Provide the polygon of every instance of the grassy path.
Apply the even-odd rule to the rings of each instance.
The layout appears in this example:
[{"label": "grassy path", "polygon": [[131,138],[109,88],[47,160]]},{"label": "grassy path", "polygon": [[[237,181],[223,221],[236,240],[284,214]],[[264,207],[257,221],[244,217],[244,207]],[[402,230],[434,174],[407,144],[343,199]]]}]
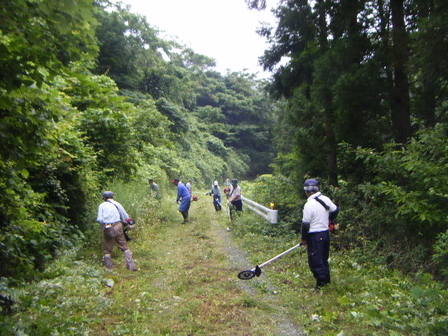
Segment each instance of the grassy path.
[{"label": "grassy path", "polygon": [[215,213],[209,197],[201,196],[199,202],[194,202],[191,211],[191,222],[183,226],[173,196],[160,202],[146,198],[145,189],[122,187],[131,192],[127,193],[117,187],[112,188],[121,196],[119,200],[137,220],[137,229],[130,233],[133,240],[130,245],[140,272],[129,272],[125,267],[123,253],[116,248],[113,253],[114,271],[110,272],[101,264],[100,234],[97,224],[93,224],[88,243],[64,251],[47,266],[38,280],[13,286],[8,279],[0,279],[0,294],[8,296],[14,303],[9,312],[0,314],[0,336],[24,335],[41,336],[53,335],[76,336],[137,336],[236,335],[287,336],[304,335],[303,328],[307,335],[332,336],[447,335],[447,289],[422,274],[419,279],[413,279],[373,263],[360,263],[356,257],[357,250],[333,250],[331,256],[332,284],[319,293],[312,291],[314,282],[307,266],[305,249],[286,255],[264,269],[262,276],[246,281],[237,279],[238,272],[254,266],[254,262],[264,261],[296,244],[297,235],[285,234],[285,228],[267,225],[250,212],[245,212],[232,226],[231,233],[226,230],[229,223],[225,212]]},{"label": "grassy path", "polygon": [[15,302],[8,314],[0,314],[0,336],[24,335],[41,336],[53,335],[76,336],[139,336],[236,335],[287,336],[304,335],[303,328],[307,335],[332,336],[447,335],[447,291],[439,284],[423,277],[418,282],[378,265],[357,263],[350,251],[333,251],[331,258],[332,284],[319,293],[312,291],[314,281],[308,269],[304,250],[286,255],[264,269],[262,276],[246,281],[237,279],[238,272],[254,266],[254,262],[264,261],[296,244],[297,236],[277,233],[285,228],[264,225],[248,211],[232,225],[232,232],[227,232],[228,218],[225,212],[215,213],[209,197],[203,196],[191,206],[191,222],[183,226],[173,197],[160,203],[134,193],[119,192],[121,201],[138,220],[137,229],[130,234],[133,239],[130,245],[140,272],[129,272],[125,267],[123,253],[116,248],[113,253],[114,271],[110,272],[101,264],[100,232],[93,225],[89,243],[63,252],[45,269],[38,281],[8,287],[8,279],[0,279],[0,292],[9,297]]},{"label": "grassy path", "polygon": [[192,204],[190,224],[180,224],[181,218],[174,203],[172,207],[172,215],[148,229],[138,231],[136,238],[130,243],[140,272],[130,273],[125,270],[121,252],[117,252],[113,255],[116,267],[111,275],[114,285],[108,294],[115,302],[95,331],[96,335],[265,335],[299,335],[295,327],[275,304],[275,297],[266,293],[262,294],[251,283],[239,280],[236,276],[239,271],[249,266],[243,254],[233,244],[229,234],[226,230],[228,219],[225,212],[215,213],[209,197],[202,197],[199,201]]}]

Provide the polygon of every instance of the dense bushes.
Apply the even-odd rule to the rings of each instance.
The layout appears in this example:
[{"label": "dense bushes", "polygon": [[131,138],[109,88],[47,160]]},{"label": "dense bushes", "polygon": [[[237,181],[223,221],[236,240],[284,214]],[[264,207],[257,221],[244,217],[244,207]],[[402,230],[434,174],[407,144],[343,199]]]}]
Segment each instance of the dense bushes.
[{"label": "dense bushes", "polygon": [[[162,40],[143,17],[133,14],[119,4],[113,6],[107,1],[32,1],[9,2],[1,8],[0,43],[0,147],[0,276],[33,279],[44,265],[62,250],[79,243],[95,218],[95,207],[102,191],[114,180],[136,181],[145,187],[149,178],[154,178],[161,187],[168,185],[171,178],[192,179],[197,187],[211,184],[213,180],[221,180],[229,175],[241,176],[247,173],[255,157],[239,148],[232,148],[227,141],[229,129],[225,122],[231,117],[250,117],[245,126],[263,124],[263,128],[254,127],[252,134],[268,134],[269,100],[256,89],[256,81],[248,75],[233,74],[225,76],[210,70],[214,63],[211,59],[197,54],[173,41]],[[214,102],[213,108],[225,118],[210,126],[197,110],[210,111],[210,107],[199,103],[199,95]],[[232,135],[232,140],[241,145],[241,134]],[[224,92],[219,100],[211,99]]]},{"label": "dense bushes", "polygon": [[[440,277],[447,275],[446,211],[448,204],[448,145],[446,125],[441,124],[432,129],[418,132],[407,147],[400,147],[393,144],[381,152],[360,148],[340,147],[345,151],[342,156],[360,162],[367,170],[366,174],[372,176],[372,180],[359,183],[354,175],[353,180],[339,181],[338,188],[322,184],[322,190],[336,202],[341,210],[338,219],[341,230],[334,238],[335,247],[341,249],[360,249],[359,257],[365,260],[375,260],[379,263],[408,272],[424,270]],[[265,175],[257,178],[255,182],[247,191],[252,199],[267,205],[272,201],[276,204],[281,221],[294,225],[301,217],[304,198],[301,186],[303,181],[298,181],[279,175],[271,176]]]}]

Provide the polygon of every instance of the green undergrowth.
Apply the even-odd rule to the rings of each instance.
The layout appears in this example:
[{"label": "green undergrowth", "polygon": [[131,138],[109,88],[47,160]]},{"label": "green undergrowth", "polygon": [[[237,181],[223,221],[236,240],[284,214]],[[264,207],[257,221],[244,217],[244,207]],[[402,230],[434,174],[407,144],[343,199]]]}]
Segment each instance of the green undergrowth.
[{"label": "green undergrowth", "polygon": [[230,225],[226,212],[215,213],[210,198],[203,196],[191,205],[191,223],[184,225],[175,203],[175,188],[166,191],[162,201],[149,198],[143,186],[127,187],[113,185],[109,187],[137,221],[137,228],[129,233],[133,239],[130,243],[139,272],[126,271],[123,253],[116,248],[113,253],[114,271],[108,271],[103,267],[99,228],[93,221],[88,243],[63,253],[48,266],[36,282],[17,284],[6,278],[0,280],[0,295],[8,298],[15,304],[0,307],[0,335],[35,336],[46,335],[155,335],[261,335],[265,336],[286,335],[279,332],[276,319],[285,315],[301,328],[295,335],[341,336],[346,335],[448,335],[447,290],[425,274],[417,274],[412,278],[401,274],[383,265],[360,258],[362,251],[354,250],[331,251],[332,283],[319,292],[313,290],[314,280],[308,268],[305,248],[301,247],[265,266],[260,277],[244,282],[253,288],[253,292],[244,291],[236,275],[239,270],[229,259],[226,243],[217,231],[231,237],[248,256],[248,268],[266,261],[297,244],[299,237],[284,224],[271,225],[246,209]]},{"label": "green undergrowth", "polygon": [[[435,281],[428,274],[417,274],[413,277],[405,276],[394,270],[388,269],[385,265],[359,261],[360,251],[354,250],[332,251],[330,258],[332,277],[332,283],[318,292],[314,291],[315,282],[308,267],[306,249],[301,247],[264,267],[261,277],[266,277],[273,286],[285,308],[296,317],[299,324],[309,335],[386,335],[390,336],[407,335],[448,335],[448,292],[441,284]],[[234,224],[232,235],[241,247],[245,248],[253,264],[261,264],[300,242],[300,237],[280,224],[272,225],[252,214],[246,213]],[[261,288],[261,290],[272,291],[272,289]]]},{"label": "green undergrowth", "polygon": [[224,251],[223,243],[216,235],[216,228],[226,219],[225,215],[216,214],[209,198],[201,197],[199,201],[192,204],[191,223],[180,225],[182,218],[177,209],[174,189],[166,192],[167,197],[160,202],[143,195],[145,188],[133,188],[129,191],[119,186],[108,186],[137,222],[137,228],[128,234],[133,238],[130,245],[139,272],[131,272],[126,269],[123,253],[115,248],[112,256],[114,271],[108,271],[103,267],[99,229],[93,221],[88,243],[70,251],[65,251],[44,270],[40,281],[14,286],[4,278],[0,284],[0,293],[15,302],[8,310],[2,308],[0,316],[0,335],[40,336],[55,335],[93,335],[97,336],[120,335],[276,335],[276,326],[271,323],[272,306],[256,299],[243,291]]}]

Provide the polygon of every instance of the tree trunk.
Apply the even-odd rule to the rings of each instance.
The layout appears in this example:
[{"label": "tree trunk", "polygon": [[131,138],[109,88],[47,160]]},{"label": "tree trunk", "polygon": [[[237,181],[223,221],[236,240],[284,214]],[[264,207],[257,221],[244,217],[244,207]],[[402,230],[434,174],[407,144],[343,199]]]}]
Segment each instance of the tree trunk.
[{"label": "tree trunk", "polygon": [[[337,145],[334,130],[335,121],[334,114],[332,94],[328,83],[326,83],[322,91],[323,95],[323,99],[325,119],[326,142],[324,146],[327,154],[328,175],[329,185],[338,186],[337,161]],[[319,22],[319,40],[322,53],[325,53],[328,49],[328,30],[326,21],[325,0],[318,0]]]},{"label": "tree trunk", "polygon": [[394,85],[393,89],[391,105],[391,114],[395,137],[396,142],[403,144],[407,142],[411,134],[410,115],[410,109],[409,86],[407,69],[409,56],[408,53],[408,40],[405,27],[404,12],[404,0],[391,0],[390,4],[392,17],[392,61],[394,78],[393,81]]}]

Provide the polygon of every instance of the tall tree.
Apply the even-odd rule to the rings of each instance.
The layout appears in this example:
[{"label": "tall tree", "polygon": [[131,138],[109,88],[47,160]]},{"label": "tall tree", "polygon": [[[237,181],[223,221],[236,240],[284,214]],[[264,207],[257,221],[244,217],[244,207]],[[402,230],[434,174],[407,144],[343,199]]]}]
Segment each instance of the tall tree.
[{"label": "tall tree", "polygon": [[448,34],[448,27],[446,23],[448,20],[448,3],[445,1],[435,0],[420,0],[415,2],[410,15],[416,19],[412,24],[411,29],[411,39],[414,51],[411,56],[410,63],[410,68],[421,69],[414,74],[415,80],[412,82],[411,91],[415,97],[415,104],[411,107],[414,114],[423,120],[426,126],[434,127],[439,122],[446,121],[443,104],[446,100],[448,96],[448,59],[444,56],[448,54],[448,44],[446,37]]},{"label": "tall tree", "polygon": [[405,27],[404,0],[390,0],[392,29],[392,55],[393,83],[394,83],[392,95],[391,113],[392,121],[395,133],[395,138],[396,142],[403,144],[407,142],[411,134],[409,87],[408,71],[409,61],[409,55],[408,50],[409,46],[409,42],[408,34]]},{"label": "tall tree", "polygon": [[[320,95],[324,112],[324,119],[325,137],[323,141],[323,147],[326,153],[328,170],[328,179],[330,184],[336,186],[338,185],[337,163],[337,145],[334,128],[335,122],[333,98],[331,90],[332,82],[333,78],[327,73],[320,77],[316,76],[316,80],[323,84],[320,89]],[[318,19],[318,38],[321,55],[325,55],[329,50],[329,43],[328,45],[329,34],[327,26],[327,14],[328,16],[327,4],[325,0],[318,0],[316,4]],[[330,80],[326,80],[322,77],[325,76]]]}]

